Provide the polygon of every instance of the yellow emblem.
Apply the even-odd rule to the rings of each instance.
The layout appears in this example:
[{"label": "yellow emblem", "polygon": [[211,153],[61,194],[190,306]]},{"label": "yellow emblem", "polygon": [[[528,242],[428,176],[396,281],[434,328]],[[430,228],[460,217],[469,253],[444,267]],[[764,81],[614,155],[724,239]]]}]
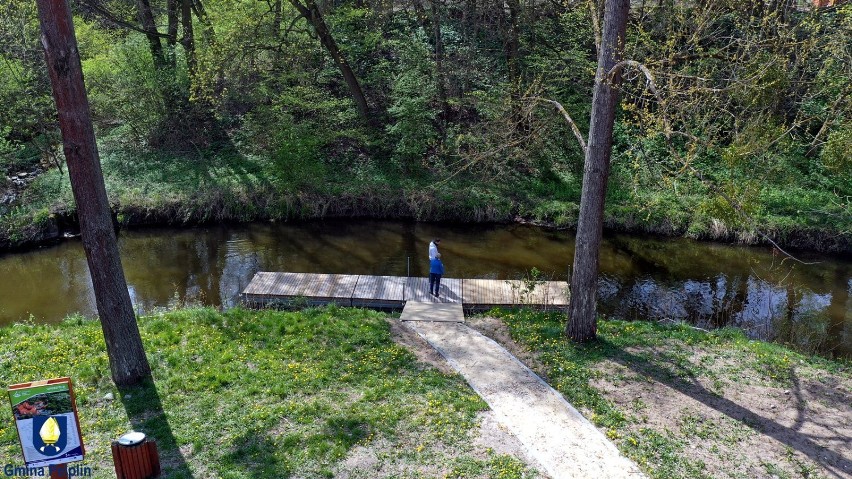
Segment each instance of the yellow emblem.
[{"label": "yellow emblem", "polygon": [[58,449],[55,444],[59,439],[61,435],[59,424],[54,417],[49,417],[44,423],[39,431],[39,435],[46,446],[41,446],[40,450],[44,452],[45,447],[51,446]]}]

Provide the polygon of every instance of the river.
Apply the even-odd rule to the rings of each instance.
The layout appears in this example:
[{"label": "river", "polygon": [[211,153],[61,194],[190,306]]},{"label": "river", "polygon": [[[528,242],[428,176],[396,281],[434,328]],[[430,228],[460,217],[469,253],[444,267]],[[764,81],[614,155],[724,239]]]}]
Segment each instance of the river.
[{"label": "river", "polygon": [[[515,279],[536,268],[548,279],[567,280],[573,255],[573,233],[525,225],[444,224],[370,220],[329,220],[296,223],[228,225],[193,228],[154,228],[123,231],[118,239],[133,305],[139,313],[185,304],[203,304],[228,308],[236,303],[238,294],[256,271],[277,271],[426,276],[428,241],[439,236],[447,277]],[[750,337],[781,342],[799,349],[834,357],[852,358],[852,260],[803,252],[800,258],[819,263],[806,266],[773,253],[771,248],[715,244],[678,238],[653,238],[609,233],[602,244],[599,310],[605,315],[637,320],[684,321],[703,328],[734,326],[744,329]],[[30,319],[36,322],[57,322],[71,313],[95,316],[95,303],[82,245],[76,238],[51,247],[0,256],[0,325]]]}]

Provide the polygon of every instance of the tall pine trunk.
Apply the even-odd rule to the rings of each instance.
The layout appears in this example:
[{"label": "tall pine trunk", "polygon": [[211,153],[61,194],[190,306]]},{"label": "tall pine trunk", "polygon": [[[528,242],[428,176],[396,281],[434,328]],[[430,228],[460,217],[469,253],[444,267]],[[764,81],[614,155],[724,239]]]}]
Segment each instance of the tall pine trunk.
[{"label": "tall pine trunk", "polygon": [[602,233],[603,215],[612,147],[612,133],[621,75],[608,76],[608,72],[621,60],[629,8],[629,0],[607,0],[605,8],[604,23],[601,48],[598,53],[598,64],[595,81],[588,145],[585,157],[584,173],[570,293],[570,315],[566,333],[573,341],[583,342],[596,338],[596,295],[599,264],[599,253]]},{"label": "tall pine trunk", "polygon": [[119,385],[130,385],[150,377],[150,369],[143,347],[122,268],[98,154],[74,31],[70,9],[65,0],[37,0],[44,48],[61,130],[68,171],[79,218],[82,240],[92,280],[96,301],[107,349],[113,381]]}]

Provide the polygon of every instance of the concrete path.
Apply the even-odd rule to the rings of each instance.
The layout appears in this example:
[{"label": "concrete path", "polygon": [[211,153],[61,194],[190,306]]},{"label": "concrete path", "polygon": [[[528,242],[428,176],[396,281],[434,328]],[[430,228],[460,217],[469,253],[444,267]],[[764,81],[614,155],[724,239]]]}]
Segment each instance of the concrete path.
[{"label": "concrete path", "polygon": [[497,417],[524,445],[530,453],[553,479],[578,478],[645,478],[635,463],[620,454],[616,447],[557,392],[496,342],[463,324],[463,314],[459,306],[455,322],[451,320],[450,312],[432,308],[455,305],[421,304],[410,302],[404,308],[402,319],[440,353],[455,370],[459,372],[495,413]]}]

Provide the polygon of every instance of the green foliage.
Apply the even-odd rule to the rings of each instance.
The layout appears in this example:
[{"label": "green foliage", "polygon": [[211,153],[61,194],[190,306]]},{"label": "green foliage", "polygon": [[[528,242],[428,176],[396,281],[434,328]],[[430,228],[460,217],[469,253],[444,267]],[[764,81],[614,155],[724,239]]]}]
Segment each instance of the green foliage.
[{"label": "green foliage", "polygon": [[[123,41],[113,44],[111,48],[99,55],[93,55],[82,62],[94,120],[104,127],[108,127],[118,121],[123,126],[124,142],[130,146],[135,145],[145,146],[150,139],[160,130],[169,119],[166,94],[186,90],[186,77],[172,77],[154,69],[148,43],[142,34],[129,34]],[[181,125],[171,125],[165,127],[178,129]],[[103,40],[96,37],[91,42]],[[179,134],[173,131],[173,135]]]},{"label": "green foliage", "polygon": [[[193,17],[197,66],[192,76],[183,44],[160,39],[167,65],[155,66],[148,39],[137,31],[111,26],[89,12],[76,11],[76,30],[92,112],[104,154],[108,186],[125,219],[140,211],[163,213],[152,217],[256,219],[362,211],[436,219],[510,219],[518,215],[566,226],[576,223],[584,157],[565,119],[545,103],[529,100],[530,96],[559,101],[586,135],[596,57],[590,10],[587,3],[526,5],[518,18],[520,76],[510,85],[506,54],[512,30],[502,6],[470,2],[439,4],[435,12],[350,2],[322,5],[322,17],[360,84],[374,113],[371,125],[360,120],[346,82],[312,27],[288,2],[238,2],[210,0]],[[660,98],[651,95],[641,74],[629,68],[621,91],[606,208],[606,221],[610,226],[698,237],[753,239],[752,223],[780,238],[805,237],[815,244],[834,231],[836,245],[849,244],[849,199],[852,193],[849,81],[852,14],[848,5],[821,11],[752,10],[737,2],[647,4],[635,5],[625,56],[643,61],[656,77]],[[0,20],[0,170],[27,169],[59,152],[54,110],[38,38],[38,23],[33,2],[11,0]],[[58,172],[49,172],[50,179],[34,182],[15,211],[22,216],[46,209],[66,213],[74,208]],[[127,22],[138,22],[135,7],[112,3],[105,7]],[[152,2],[160,34],[168,22],[162,0]],[[727,193],[751,218],[745,219],[707,183]],[[440,30],[442,72],[438,73],[434,21]],[[7,225],[29,222],[2,215]],[[666,140],[666,124],[679,133]],[[205,201],[213,202],[209,212],[200,211]]]},{"label": "green foliage", "polygon": [[822,150],[820,158],[824,165],[833,173],[839,175],[846,175],[846,179],[849,180],[849,173],[852,172],[852,145],[852,122],[848,122],[829,134],[825,145]]},{"label": "green foliage", "polygon": [[5,172],[14,172],[20,165],[17,154],[21,151],[22,147],[18,144],[8,138],[12,127],[7,126],[0,130],[0,171]]},{"label": "green foliage", "polygon": [[278,151],[273,156],[274,165],[280,181],[298,188],[310,189],[314,186],[321,184],[326,175],[325,165],[321,160],[320,149],[323,141],[313,133],[299,127],[284,128],[278,133],[275,143],[278,147]]},{"label": "green foliage", "polygon": [[395,143],[394,160],[402,165],[423,160],[436,145],[438,136],[435,126],[437,110],[435,106],[436,92],[433,64],[429,61],[428,48],[422,31],[418,30],[409,43],[402,46],[398,72],[392,82],[391,99],[392,103],[388,110],[394,122],[386,128],[391,140]]}]

